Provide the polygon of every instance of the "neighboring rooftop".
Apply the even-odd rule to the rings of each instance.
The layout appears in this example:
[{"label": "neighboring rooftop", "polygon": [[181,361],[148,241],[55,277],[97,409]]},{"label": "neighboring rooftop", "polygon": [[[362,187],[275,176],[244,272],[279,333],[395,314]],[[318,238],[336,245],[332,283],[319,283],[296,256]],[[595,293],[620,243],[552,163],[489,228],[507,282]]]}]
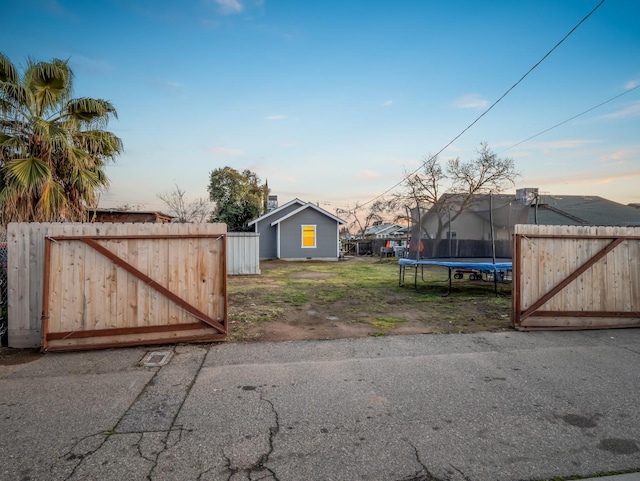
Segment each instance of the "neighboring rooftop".
[{"label": "neighboring rooftop", "polygon": [[88,209],[88,222],[134,223],[169,223],[175,217],[164,213],[156,211],[132,211],[103,208],[97,208],[93,209]]},{"label": "neighboring rooftop", "polygon": [[591,225],[614,226],[640,226],[640,209],[619,203],[597,196],[561,195],[539,195],[537,205],[533,202],[529,217],[529,223],[535,223],[540,224],[563,225]]},{"label": "neighboring rooftop", "polygon": [[[385,235],[389,236],[392,235],[398,231],[403,229],[403,226],[397,224],[381,223],[372,226],[365,231],[363,235],[366,236],[372,236]],[[404,232],[406,233],[406,229]]]}]

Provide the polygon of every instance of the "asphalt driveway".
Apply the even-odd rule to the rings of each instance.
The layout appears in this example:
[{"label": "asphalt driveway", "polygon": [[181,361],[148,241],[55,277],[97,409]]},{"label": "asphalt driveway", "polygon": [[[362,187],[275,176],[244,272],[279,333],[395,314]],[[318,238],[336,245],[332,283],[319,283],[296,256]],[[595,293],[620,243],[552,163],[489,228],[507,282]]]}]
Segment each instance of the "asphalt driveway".
[{"label": "asphalt driveway", "polygon": [[[242,480],[499,481],[532,480],[640,470],[640,329],[625,330],[521,333],[512,331],[482,334],[401,336],[323,341],[241,344],[186,345],[48,354],[30,363],[0,367],[0,480]],[[148,367],[139,364],[148,351],[168,351],[170,359],[166,366]]]}]

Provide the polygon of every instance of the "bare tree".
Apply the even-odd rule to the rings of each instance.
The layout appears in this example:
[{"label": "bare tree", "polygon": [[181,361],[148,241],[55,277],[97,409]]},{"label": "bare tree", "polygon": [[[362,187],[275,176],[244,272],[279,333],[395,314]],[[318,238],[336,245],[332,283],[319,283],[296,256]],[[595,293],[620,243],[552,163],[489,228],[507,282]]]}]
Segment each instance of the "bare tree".
[{"label": "bare tree", "polygon": [[382,200],[375,201],[366,211],[357,201],[353,208],[341,209],[337,209],[336,213],[349,223],[346,225],[346,231],[351,234],[352,232],[358,235],[363,236],[367,229],[373,225],[377,221],[382,221],[384,212],[387,208],[387,204]]},{"label": "bare tree", "polygon": [[[427,210],[437,216],[438,222],[434,237],[439,238],[444,230],[474,201],[474,196],[481,194],[497,193],[514,184],[520,174],[516,171],[514,160],[510,158],[501,158],[491,151],[487,143],[481,143],[477,153],[478,157],[469,161],[463,161],[458,158],[448,160],[444,169],[436,156],[429,156],[425,161],[421,172],[415,172],[407,175],[405,181],[405,190],[394,196],[391,203],[394,208],[399,209],[405,207],[417,210],[416,217],[421,218]],[[443,195],[445,191],[449,195]]]},{"label": "bare tree", "polygon": [[170,214],[174,216],[173,222],[184,223],[201,223],[207,221],[211,213],[211,207],[210,203],[207,199],[201,198],[192,201],[188,201],[186,197],[186,192],[176,184],[175,190],[162,193],[157,195],[167,206]]},{"label": "bare tree", "polygon": [[145,210],[145,206],[146,207],[144,203],[136,203],[132,204],[130,203],[126,203],[117,206],[112,210],[126,212],[130,212],[132,211],[137,212]]}]

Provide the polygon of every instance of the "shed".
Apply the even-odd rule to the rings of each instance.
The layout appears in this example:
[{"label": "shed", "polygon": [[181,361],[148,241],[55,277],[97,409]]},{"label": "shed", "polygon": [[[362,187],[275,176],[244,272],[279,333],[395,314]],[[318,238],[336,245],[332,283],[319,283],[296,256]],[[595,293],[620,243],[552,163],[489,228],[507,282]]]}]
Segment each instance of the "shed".
[{"label": "shed", "polygon": [[128,211],[113,209],[103,209],[97,208],[88,210],[88,221],[100,223],[170,223],[173,218],[173,216],[161,212],[153,211]]},{"label": "shed", "polygon": [[247,225],[254,227],[255,231],[260,234],[260,259],[313,260],[337,260],[340,256],[339,231],[340,225],[346,224],[346,222],[312,203],[304,202],[297,198],[252,221]]}]

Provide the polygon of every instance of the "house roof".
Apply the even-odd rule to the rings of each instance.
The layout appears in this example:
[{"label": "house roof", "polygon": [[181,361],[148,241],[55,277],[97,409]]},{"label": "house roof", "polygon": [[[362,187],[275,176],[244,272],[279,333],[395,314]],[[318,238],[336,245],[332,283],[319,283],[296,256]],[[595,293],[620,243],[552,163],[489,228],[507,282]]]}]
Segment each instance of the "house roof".
[{"label": "house roof", "polygon": [[314,204],[309,202],[303,205],[299,208],[283,216],[278,218],[271,222],[271,226],[274,226],[287,219],[294,216],[303,211],[309,208],[313,209],[326,216],[329,217],[335,221],[340,224],[345,224],[347,222],[335,216],[323,209],[319,207]]},{"label": "house roof", "polygon": [[[591,225],[640,226],[640,209],[619,203],[597,196],[573,195],[539,195],[531,205],[527,214],[529,223],[536,223],[544,225]],[[494,216],[500,206],[516,203],[514,196],[509,194],[492,194]],[[468,210],[477,210],[485,202],[484,209],[488,206],[488,195],[478,194]],[[443,194],[441,198],[443,202],[459,205],[465,196],[458,194]]]},{"label": "house roof", "polygon": [[386,223],[384,224],[375,225],[365,230],[364,235],[366,236],[371,235],[375,235],[387,232],[388,233],[392,233],[402,229],[404,227],[397,224],[392,224]]},{"label": "house roof", "polygon": [[[631,206],[622,204],[597,196],[578,196],[574,195],[564,196],[557,196],[545,195],[539,197],[537,208],[537,224],[567,225],[640,226],[640,210]],[[536,207],[534,203],[529,213],[529,219],[531,223],[536,223]]]},{"label": "house roof", "polygon": [[258,222],[277,214],[286,208],[296,203],[302,206],[306,203],[297,198],[294,199],[271,211],[266,213],[263,215],[249,222],[247,226],[252,226]]}]

